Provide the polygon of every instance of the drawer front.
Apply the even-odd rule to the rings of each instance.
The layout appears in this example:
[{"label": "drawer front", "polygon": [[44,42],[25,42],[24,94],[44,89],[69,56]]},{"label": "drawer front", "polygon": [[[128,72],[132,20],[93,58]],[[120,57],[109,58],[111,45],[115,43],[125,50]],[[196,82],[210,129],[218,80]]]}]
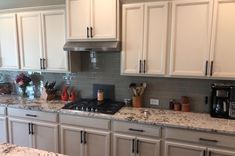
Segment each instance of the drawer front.
[{"label": "drawer front", "polygon": [[227,135],[210,133],[205,132],[201,132],[197,131],[180,129],[172,128],[166,128],[165,131],[165,138],[168,139],[178,140],[192,142],[201,144],[202,143],[215,146],[220,146],[232,148],[235,148],[235,136],[231,136]]},{"label": "drawer front", "polygon": [[4,107],[0,107],[0,115],[5,115],[6,114],[6,110],[5,112],[6,108]]},{"label": "drawer front", "polygon": [[68,115],[60,114],[60,123],[65,124],[74,125],[84,127],[86,127],[100,129],[109,130],[110,128],[110,120],[104,119],[91,118],[87,117],[78,116]]},{"label": "drawer front", "polygon": [[131,123],[118,121],[113,121],[113,131],[116,132],[124,133],[128,133],[136,135],[143,135],[148,136],[161,137],[161,127],[157,126],[147,125]]},{"label": "drawer front", "polygon": [[25,118],[32,120],[39,120],[51,122],[57,122],[58,120],[58,114],[56,113],[50,113],[39,111],[26,110],[22,109],[12,108],[8,108],[8,116],[12,117],[16,117]]}]

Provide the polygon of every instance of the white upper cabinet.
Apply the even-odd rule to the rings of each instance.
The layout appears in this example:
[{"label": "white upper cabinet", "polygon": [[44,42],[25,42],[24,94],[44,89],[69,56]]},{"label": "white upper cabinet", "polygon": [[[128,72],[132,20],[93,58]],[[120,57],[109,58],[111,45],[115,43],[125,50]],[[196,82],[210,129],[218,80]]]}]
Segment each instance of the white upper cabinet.
[{"label": "white upper cabinet", "polygon": [[207,68],[208,66],[211,30],[213,1],[209,0],[191,0],[189,1],[176,1],[172,2],[172,22],[171,39],[170,62],[170,75],[183,76],[204,76],[208,74]]},{"label": "white upper cabinet", "polygon": [[24,70],[38,70],[59,72],[63,72],[68,71],[67,53],[63,51],[63,47],[65,43],[65,15],[64,10],[48,10],[50,11],[37,12],[33,12],[21,13],[17,14],[18,18],[18,22],[19,40],[20,48],[21,68]]},{"label": "white upper cabinet", "polygon": [[211,50],[211,58],[212,68],[211,73],[213,77],[235,78],[235,43],[234,45],[235,37],[235,30],[234,26],[235,20],[235,0],[215,0],[213,23],[212,43]]},{"label": "white upper cabinet", "polygon": [[0,16],[0,69],[19,69],[19,59],[18,50],[17,31],[16,18],[16,14],[3,14],[1,15]]},{"label": "white upper cabinet", "polygon": [[40,13],[38,12],[30,12],[28,13],[21,13],[17,14],[18,18],[18,22],[19,40],[20,46],[21,64],[21,68],[25,70],[40,70],[40,58],[42,58],[42,40],[41,22]]},{"label": "white upper cabinet", "polygon": [[116,40],[117,36],[117,1],[115,0],[101,0],[103,1],[97,0],[66,0],[67,12],[67,39],[76,40],[90,40],[94,39],[103,40]]},{"label": "white upper cabinet", "polygon": [[65,14],[63,10],[58,10],[54,11],[50,11],[44,12],[42,14],[42,23],[43,27],[42,28],[43,32],[43,36],[44,52],[43,54],[45,59],[45,66],[46,70],[55,71],[67,71],[68,69],[67,54],[67,52],[63,51],[63,46],[65,43]]},{"label": "white upper cabinet", "polygon": [[122,74],[131,75],[164,75],[165,73],[166,54],[167,40],[167,31],[168,23],[167,25],[168,15],[168,2],[150,2],[146,3],[128,4],[123,5],[123,9],[122,36],[123,37],[122,42]]}]

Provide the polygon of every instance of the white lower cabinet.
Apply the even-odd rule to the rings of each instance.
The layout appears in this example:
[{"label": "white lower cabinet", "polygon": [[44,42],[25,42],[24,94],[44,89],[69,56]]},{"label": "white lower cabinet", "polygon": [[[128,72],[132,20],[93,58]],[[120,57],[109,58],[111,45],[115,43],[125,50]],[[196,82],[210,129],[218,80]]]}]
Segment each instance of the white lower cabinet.
[{"label": "white lower cabinet", "polygon": [[4,143],[8,142],[7,137],[7,120],[5,116],[1,116],[0,114],[0,144],[3,143]]},{"label": "white lower cabinet", "polygon": [[211,156],[235,156],[235,151],[231,151],[218,149],[209,148],[208,151],[208,155]]},{"label": "white lower cabinet", "polygon": [[113,156],[133,156],[135,155],[134,146],[134,141],[135,137],[133,136],[126,135],[122,134],[114,134],[113,137]]},{"label": "white lower cabinet", "polygon": [[192,145],[184,143],[170,142],[166,142],[165,145],[165,155],[163,156],[205,156],[206,151],[206,147],[202,146]]}]

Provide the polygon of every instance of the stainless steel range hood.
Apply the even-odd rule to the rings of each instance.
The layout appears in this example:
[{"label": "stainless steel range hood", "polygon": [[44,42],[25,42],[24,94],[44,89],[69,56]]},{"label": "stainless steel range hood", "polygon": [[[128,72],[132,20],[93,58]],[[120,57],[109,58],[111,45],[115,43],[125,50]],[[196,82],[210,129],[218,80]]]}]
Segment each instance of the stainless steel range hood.
[{"label": "stainless steel range hood", "polygon": [[89,51],[102,52],[120,52],[121,50],[121,43],[118,41],[96,41],[78,42],[68,41],[64,46],[64,50],[67,51],[85,52],[86,51],[91,52]]}]

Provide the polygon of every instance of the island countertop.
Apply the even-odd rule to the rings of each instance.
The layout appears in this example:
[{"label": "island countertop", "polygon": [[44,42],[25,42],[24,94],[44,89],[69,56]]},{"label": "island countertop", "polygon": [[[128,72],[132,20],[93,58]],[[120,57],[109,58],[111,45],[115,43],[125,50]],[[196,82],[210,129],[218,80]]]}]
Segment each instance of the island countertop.
[{"label": "island countertop", "polygon": [[0,144],[0,156],[66,156],[64,155],[51,152],[44,151],[42,150],[34,149],[26,147],[16,146],[18,145],[6,144]]}]

